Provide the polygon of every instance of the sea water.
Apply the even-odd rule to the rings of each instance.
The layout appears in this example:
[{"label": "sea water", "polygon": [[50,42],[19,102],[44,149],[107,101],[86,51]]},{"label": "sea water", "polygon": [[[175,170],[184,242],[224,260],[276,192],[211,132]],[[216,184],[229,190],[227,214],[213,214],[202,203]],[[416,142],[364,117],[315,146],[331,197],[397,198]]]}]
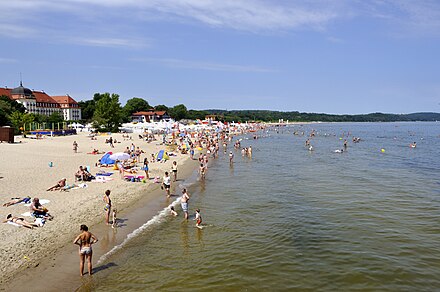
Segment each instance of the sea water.
[{"label": "sea water", "polygon": [[[369,290],[382,291],[432,291],[440,289],[440,157],[440,123],[349,123],[343,124],[314,124],[280,127],[239,137],[243,147],[252,146],[253,152],[252,158],[244,157],[230,145],[227,150],[235,153],[233,166],[221,148],[219,157],[211,161],[205,181],[193,179],[179,183],[188,188],[191,195],[189,206],[191,217],[188,222],[184,220],[180,206],[175,202],[179,217],[173,217],[160,209],[156,218],[146,218],[145,224],[120,246],[100,260],[98,271],[79,291],[253,291],[262,290],[277,291],[300,290],[335,291]],[[199,207],[206,227],[201,230],[195,227],[192,214]],[[310,139],[314,150],[310,152],[304,143],[313,129],[316,136]],[[348,149],[341,154],[333,151],[342,148],[345,138],[348,142]],[[168,202],[164,198],[163,207],[179,198],[175,197]],[[351,142],[353,136],[362,138],[359,143]],[[418,143],[416,148],[408,147],[413,141]],[[260,139],[253,139],[256,133]]]}]

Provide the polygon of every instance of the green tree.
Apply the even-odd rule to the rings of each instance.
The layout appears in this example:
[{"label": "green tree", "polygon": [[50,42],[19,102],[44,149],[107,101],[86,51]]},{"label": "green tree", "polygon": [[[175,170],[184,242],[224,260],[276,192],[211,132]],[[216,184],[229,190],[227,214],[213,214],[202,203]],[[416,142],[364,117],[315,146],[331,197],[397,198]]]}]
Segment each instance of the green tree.
[{"label": "green tree", "polygon": [[185,105],[181,104],[180,104],[168,109],[169,110],[169,115],[177,121],[183,119],[187,118],[188,114],[188,111]]},{"label": "green tree", "polygon": [[3,95],[1,96],[0,97],[0,125],[12,125],[12,123],[10,117],[13,113],[17,111],[21,113],[25,113],[25,107],[20,103],[16,101],[9,98],[8,96]]},{"label": "green tree", "polygon": [[59,112],[55,112],[53,113],[48,117],[47,118],[47,123],[59,123],[64,121],[64,119],[62,115]]},{"label": "green tree", "polygon": [[82,119],[83,119],[89,122],[92,120],[94,114],[95,108],[95,100],[94,99],[92,100],[81,101],[79,102],[78,103],[81,109],[81,113]]},{"label": "green tree", "polygon": [[147,101],[145,99],[141,98],[134,97],[134,98],[128,100],[122,111],[123,115],[123,119],[126,121],[129,121],[132,114],[139,111],[147,111],[151,109],[151,107]]},{"label": "green tree", "polygon": [[105,93],[103,94],[95,94],[96,101],[94,114],[93,117],[93,126],[98,129],[103,129],[108,130],[113,132],[117,132],[122,120],[121,111],[121,107],[119,101],[119,94],[113,94]]},{"label": "green tree", "polygon": [[153,108],[157,111],[168,111],[168,107],[164,105],[158,105]]},{"label": "green tree", "polygon": [[23,119],[25,115],[24,113],[18,111],[14,111],[10,116],[10,121],[15,128],[18,129],[23,126]]}]

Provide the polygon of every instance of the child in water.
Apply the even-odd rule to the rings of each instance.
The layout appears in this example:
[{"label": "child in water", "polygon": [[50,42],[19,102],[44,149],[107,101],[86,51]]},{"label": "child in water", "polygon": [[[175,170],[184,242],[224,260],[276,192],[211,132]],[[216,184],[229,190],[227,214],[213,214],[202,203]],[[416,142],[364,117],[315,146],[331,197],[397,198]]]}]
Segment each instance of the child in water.
[{"label": "child in water", "polygon": [[196,221],[196,227],[202,229],[203,227],[201,226],[202,220],[201,214],[200,213],[200,209],[196,209],[195,219]]},{"label": "child in water", "polygon": [[170,210],[171,215],[176,216],[178,216],[178,213],[176,212],[174,207],[172,206],[171,205]]}]

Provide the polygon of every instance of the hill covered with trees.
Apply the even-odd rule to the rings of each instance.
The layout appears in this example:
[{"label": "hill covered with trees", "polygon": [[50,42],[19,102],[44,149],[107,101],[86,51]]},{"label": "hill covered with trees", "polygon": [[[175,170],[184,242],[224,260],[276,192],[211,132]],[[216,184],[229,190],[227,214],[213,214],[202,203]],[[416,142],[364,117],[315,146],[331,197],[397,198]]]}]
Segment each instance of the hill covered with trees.
[{"label": "hill covered with trees", "polygon": [[[221,110],[217,109],[197,110],[188,110],[184,104],[180,104],[170,107],[162,104],[153,106],[144,98],[134,97],[128,100],[124,106],[120,105],[119,95],[114,93],[95,93],[92,100],[81,101],[79,102],[82,112],[82,122],[87,123],[91,122],[95,127],[110,131],[117,131],[122,122],[129,122],[131,116],[134,112],[141,111],[155,110],[160,111],[167,111],[170,116],[176,120],[188,119],[189,120],[203,119],[208,115],[215,115],[217,120],[228,122],[247,122],[251,121],[266,122],[277,122],[280,120],[294,122],[384,122],[409,121],[440,121],[440,113],[428,112],[405,114],[373,113],[356,115],[339,115],[320,113],[307,113],[295,111],[245,110]],[[15,127],[18,133],[21,126],[25,123],[37,122],[40,123],[56,123],[64,120],[58,113],[48,116],[38,115],[26,113],[24,107],[16,101],[10,99],[6,96],[0,96],[0,126],[11,126]]]}]

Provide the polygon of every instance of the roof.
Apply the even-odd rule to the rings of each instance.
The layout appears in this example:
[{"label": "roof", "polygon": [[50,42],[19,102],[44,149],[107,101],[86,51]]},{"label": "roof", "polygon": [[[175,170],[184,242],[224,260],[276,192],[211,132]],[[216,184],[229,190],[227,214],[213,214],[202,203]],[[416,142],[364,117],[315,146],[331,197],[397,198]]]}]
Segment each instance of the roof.
[{"label": "roof", "polygon": [[12,88],[11,95],[17,95],[32,96],[32,90],[29,89],[25,87],[23,87],[22,82],[20,82],[20,86],[13,89]]},{"label": "roof", "polygon": [[33,93],[36,99],[36,102],[41,103],[58,103],[53,98],[44,92],[38,91],[33,91]]},{"label": "roof", "polygon": [[158,116],[162,116],[166,114],[166,111],[140,111],[142,112],[138,112],[131,114],[134,116],[152,116],[156,115]]},{"label": "roof", "polygon": [[[42,91],[32,91],[33,94],[36,99],[36,102],[43,103],[50,103],[67,104],[77,104],[77,103],[73,98],[68,95],[62,96],[50,96],[46,93]],[[4,95],[9,97],[12,98],[12,94],[13,89],[9,88],[0,88],[0,96]]]},{"label": "roof", "polygon": [[64,104],[77,104],[77,103],[73,98],[68,95],[64,95],[66,96],[52,96],[52,97],[57,103]]},{"label": "roof", "polygon": [[11,97],[11,90],[13,89],[5,88],[0,88],[0,96],[6,95],[5,96]]}]

